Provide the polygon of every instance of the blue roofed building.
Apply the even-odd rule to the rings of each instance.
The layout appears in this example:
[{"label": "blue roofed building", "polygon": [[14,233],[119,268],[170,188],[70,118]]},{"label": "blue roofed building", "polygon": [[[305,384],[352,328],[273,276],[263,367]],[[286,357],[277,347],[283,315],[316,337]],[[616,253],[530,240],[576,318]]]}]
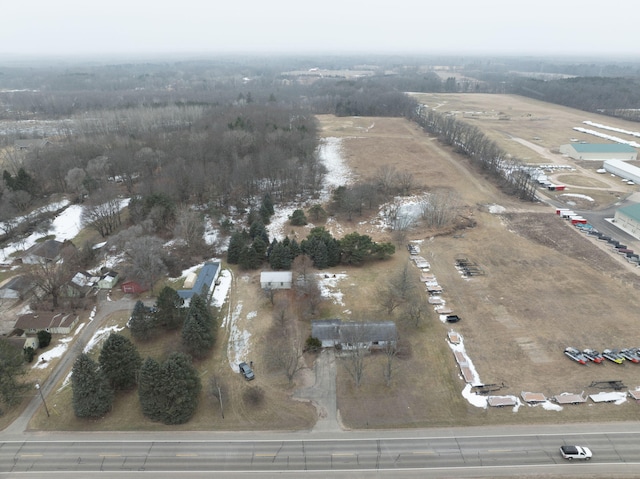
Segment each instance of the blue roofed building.
[{"label": "blue roofed building", "polygon": [[187,302],[192,298],[194,294],[198,294],[208,296],[212,286],[217,279],[220,272],[220,262],[206,262],[200,270],[196,279],[191,289],[183,289],[177,291],[178,295]]},{"label": "blue roofed building", "polygon": [[623,160],[633,161],[637,159],[637,150],[633,147],[627,144],[615,143],[573,143],[569,144],[561,145],[559,149],[561,153],[566,155],[575,160],[596,160],[600,161],[616,159]]}]

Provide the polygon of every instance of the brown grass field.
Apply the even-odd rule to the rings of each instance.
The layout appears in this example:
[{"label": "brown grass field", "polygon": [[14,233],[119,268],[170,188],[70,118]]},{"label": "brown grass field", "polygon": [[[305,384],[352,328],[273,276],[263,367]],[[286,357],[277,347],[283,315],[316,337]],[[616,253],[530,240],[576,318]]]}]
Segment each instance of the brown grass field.
[{"label": "brown grass field", "polygon": [[[416,226],[410,239],[423,240],[421,254],[429,260],[449,306],[464,319],[454,327],[464,336],[466,349],[484,383],[505,384],[498,394],[519,395],[521,391],[541,392],[548,396],[568,392],[593,394],[601,390],[588,387],[593,380],[621,380],[631,390],[640,385],[640,365],[577,365],[562,354],[566,346],[602,348],[640,347],[640,335],[636,325],[640,303],[638,274],[614,255],[561,220],[548,205],[521,202],[504,195],[466,161],[413,124],[402,119],[319,116],[322,137],[343,137],[343,157],[359,178],[371,177],[382,164],[412,173],[420,191],[450,187],[462,200],[461,214],[474,221],[476,226],[447,235]],[[361,388],[355,388],[345,369],[338,367],[338,409],[346,428],[402,428],[436,426],[636,420],[640,405],[628,401],[620,405],[588,403],[551,411],[523,405],[516,413],[510,408],[476,408],[460,396],[464,385],[445,339],[448,328],[433,311],[417,329],[398,321],[402,341],[406,345],[389,388],[384,384],[380,356],[370,356]],[[247,384],[229,369],[226,350],[227,330],[221,330],[212,356],[199,364],[204,386],[198,413],[187,425],[170,428],[196,430],[307,429],[313,426],[316,412],[310,405],[289,399],[293,390],[309,380],[309,373],[301,374],[296,385],[290,387],[283,375],[261,369],[268,346],[264,340],[271,323],[271,304],[259,293],[259,273],[235,273],[234,285],[226,312],[242,302],[243,312],[257,311],[255,318],[240,321],[251,333],[257,380]],[[420,95],[420,100],[429,105],[440,105],[438,110],[493,112],[468,119],[515,156],[533,163],[548,163],[559,145],[574,137],[594,142],[571,129],[588,116],[583,112],[511,96],[489,95]],[[344,306],[326,302],[321,309],[322,317],[388,319],[376,305],[376,290],[409,261],[407,250],[400,246],[392,259],[358,268],[337,268],[328,273],[345,272],[349,277],[341,283]],[[167,429],[142,417],[134,393],[119,395],[112,414],[97,422],[75,420],[70,407],[70,391],[67,387],[49,399],[54,414],[48,420],[41,410],[31,424],[32,429],[131,430]],[[578,166],[576,171],[560,173],[570,192],[587,194],[596,200],[588,206],[601,209],[632,193],[634,188],[593,172],[593,165]],[[338,218],[340,231],[366,233],[378,241],[390,241],[392,236],[362,217],[351,222]],[[464,280],[454,266],[456,256],[468,256],[484,269],[486,275]],[[229,390],[223,420],[207,385],[217,375]],[[177,338],[165,338],[140,350],[143,356],[165,354]],[[243,400],[243,391],[256,386],[263,390],[265,400],[254,408]],[[633,130],[638,130],[625,122],[589,114],[591,120]],[[310,329],[309,321],[298,319],[298,327],[306,337]],[[535,142],[541,150],[535,150],[512,138]],[[501,205],[505,213],[490,213],[488,205]],[[566,164],[568,159],[555,155],[556,162]],[[425,294],[420,285],[415,294]]]}]

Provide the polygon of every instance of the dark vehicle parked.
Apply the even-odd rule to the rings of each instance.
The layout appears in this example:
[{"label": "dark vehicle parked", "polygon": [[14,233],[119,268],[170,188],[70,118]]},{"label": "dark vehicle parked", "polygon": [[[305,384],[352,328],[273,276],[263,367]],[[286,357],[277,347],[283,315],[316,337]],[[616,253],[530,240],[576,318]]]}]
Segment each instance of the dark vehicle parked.
[{"label": "dark vehicle parked", "polygon": [[240,372],[244,377],[247,380],[253,380],[255,377],[254,373],[250,366],[247,363],[243,362],[238,365],[239,367]]},{"label": "dark vehicle parked", "polygon": [[457,315],[447,315],[446,317],[446,321],[452,323],[458,322],[461,318]]}]

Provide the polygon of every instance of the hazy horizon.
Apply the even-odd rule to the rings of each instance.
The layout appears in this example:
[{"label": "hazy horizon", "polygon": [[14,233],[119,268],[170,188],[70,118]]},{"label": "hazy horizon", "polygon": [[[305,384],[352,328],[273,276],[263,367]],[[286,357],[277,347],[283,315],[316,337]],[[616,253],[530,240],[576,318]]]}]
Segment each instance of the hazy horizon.
[{"label": "hazy horizon", "polygon": [[99,3],[76,0],[33,0],[3,5],[4,26],[0,31],[0,58],[87,58],[168,56],[251,55],[281,54],[286,55],[463,55],[548,56],[621,59],[638,57],[635,36],[635,4],[628,0],[616,2],[615,9],[597,8],[572,0],[560,2],[541,0],[534,6],[524,7],[516,2],[500,0],[473,1],[465,0],[447,4],[436,4],[415,0],[398,0],[391,5],[373,0],[363,8],[344,1],[330,0],[312,6],[293,0],[226,2],[222,5],[198,0],[184,0],[178,3],[144,0],[125,1],[121,0]]}]

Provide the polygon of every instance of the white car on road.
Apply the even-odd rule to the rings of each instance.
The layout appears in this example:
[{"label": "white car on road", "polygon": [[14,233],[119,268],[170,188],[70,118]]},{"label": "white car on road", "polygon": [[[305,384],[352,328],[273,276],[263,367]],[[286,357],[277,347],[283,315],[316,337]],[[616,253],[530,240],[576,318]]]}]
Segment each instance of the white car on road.
[{"label": "white car on road", "polygon": [[570,445],[565,445],[560,447],[560,452],[563,458],[569,460],[577,459],[590,460],[592,457],[592,453],[590,449],[586,447]]}]

